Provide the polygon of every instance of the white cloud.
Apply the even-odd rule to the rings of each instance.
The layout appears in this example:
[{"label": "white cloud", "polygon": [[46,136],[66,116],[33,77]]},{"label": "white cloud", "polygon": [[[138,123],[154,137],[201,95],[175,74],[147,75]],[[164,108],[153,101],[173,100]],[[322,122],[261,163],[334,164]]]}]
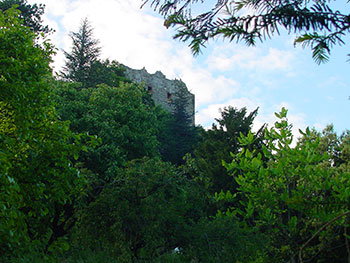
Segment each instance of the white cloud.
[{"label": "white cloud", "polygon": [[227,44],[225,45],[219,45],[215,48],[213,53],[209,56],[207,61],[209,66],[211,70],[219,70],[223,71],[230,70],[233,68],[239,68],[251,70],[273,71],[275,70],[286,71],[290,71],[292,67],[293,60],[295,56],[294,52],[289,50],[282,50],[275,48],[270,47],[266,51],[264,48],[252,47],[245,47],[237,45],[234,48],[232,44]]},{"label": "white cloud", "polygon": [[206,104],[222,102],[223,101],[233,97],[235,94],[239,85],[236,81],[222,76],[217,77],[213,77],[210,72],[204,69],[198,69],[193,71],[183,72],[183,78],[188,87],[196,94],[196,103],[198,103],[197,108],[199,108]]}]

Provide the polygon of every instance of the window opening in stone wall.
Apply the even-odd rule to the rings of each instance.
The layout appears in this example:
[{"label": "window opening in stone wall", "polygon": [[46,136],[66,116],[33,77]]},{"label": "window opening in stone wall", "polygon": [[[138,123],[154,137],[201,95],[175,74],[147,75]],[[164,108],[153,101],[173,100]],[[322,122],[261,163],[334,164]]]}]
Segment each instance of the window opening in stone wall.
[{"label": "window opening in stone wall", "polygon": [[152,94],[152,88],[153,87],[149,86],[147,88],[149,94]]},{"label": "window opening in stone wall", "polygon": [[172,94],[168,92],[167,93],[167,102],[170,103],[171,101]]}]

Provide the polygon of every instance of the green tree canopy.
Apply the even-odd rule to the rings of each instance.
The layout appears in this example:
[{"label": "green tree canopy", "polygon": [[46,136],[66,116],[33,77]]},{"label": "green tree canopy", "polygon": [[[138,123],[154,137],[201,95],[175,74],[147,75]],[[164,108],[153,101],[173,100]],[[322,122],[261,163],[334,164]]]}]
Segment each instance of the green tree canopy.
[{"label": "green tree canopy", "polygon": [[51,74],[49,66],[53,49],[49,42],[42,40],[42,45],[36,44],[36,40],[39,36],[23,25],[18,11],[12,9],[0,13],[0,181],[0,256],[16,256],[21,257],[23,253],[31,249],[49,249],[58,246],[57,239],[65,234],[63,227],[65,219],[59,208],[70,202],[77,195],[81,193],[85,181],[74,167],[73,158],[77,157],[82,148],[79,137],[70,131],[67,124],[59,120],[52,103],[48,80]]},{"label": "green tree canopy", "polygon": [[144,158],[130,161],[125,167],[117,170],[116,175],[110,184],[106,186],[98,198],[91,204],[81,219],[77,238],[85,246],[99,246],[119,262],[154,262],[153,260],[167,253],[172,253],[176,247],[183,247],[188,244],[188,231],[198,217],[196,213],[203,204],[202,198],[199,194],[199,188],[185,177],[175,166],[157,159]]},{"label": "green tree canopy", "polygon": [[154,107],[143,103],[143,98],[146,92],[140,87],[134,84],[123,83],[118,87],[112,87],[102,84],[94,88],[80,88],[80,84],[72,83],[67,83],[59,81],[55,83],[55,98],[58,112],[63,120],[69,120],[71,129],[76,132],[81,133],[87,133],[98,136],[103,142],[95,149],[91,149],[89,153],[83,154],[81,160],[86,168],[95,173],[104,182],[108,182],[115,174],[115,169],[124,165],[129,161],[146,156],[150,157],[159,156],[157,135],[158,133],[158,122]]},{"label": "green tree canopy", "polygon": [[121,85],[121,82],[131,82],[125,76],[124,72],[125,70],[123,66],[115,60],[111,61],[107,60],[97,60],[92,63],[87,76],[85,83],[83,83],[83,86],[90,88],[96,87],[99,84],[105,84],[111,87],[117,87]]},{"label": "green tree canopy", "polygon": [[[344,37],[349,33],[350,23],[350,17],[346,10],[339,10],[333,6],[335,1],[304,0],[300,1],[286,0],[288,1],[276,0],[272,1],[268,0],[246,0],[242,1],[224,0],[219,0],[211,2],[205,11],[198,12],[196,4],[206,5],[208,1],[190,0],[142,0],[143,4],[149,3],[165,17],[165,24],[167,27],[172,26],[176,27],[177,32],[174,37],[184,41],[190,40],[190,46],[194,54],[199,53],[202,46],[206,44],[208,40],[220,36],[231,41],[242,41],[249,45],[254,45],[257,40],[263,41],[264,39],[269,38],[283,30],[287,30],[290,33],[296,33],[295,43],[300,43],[305,46],[311,46],[313,57],[317,63],[324,62],[328,60],[331,49],[334,45],[341,44],[345,44]],[[349,3],[341,3],[346,6]],[[198,10],[204,10],[200,6]]]},{"label": "green tree canopy", "polygon": [[54,31],[47,26],[42,25],[42,16],[44,13],[45,5],[41,4],[32,4],[34,5],[28,4],[27,0],[1,0],[0,3],[0,10],[4,12],[5,11],[14,6],[21,12],[20,16],[23,21],[23,25],[28,27],[34,32],[41,33],[39,32],[48,33]]},{"label": "green tree canopy", "polygon": [[287,110],[283,109],[276,115],[279,119],[271,129],[266,130],[265,137],[266,142],[261,153],[256,154],[255,149],[249,149],[249,145],[254,141],[253,133],[240,137],[241,144],[245,146],[242,151],[233,156],[233,161],[225,166],[235,177],[239,186],[236,200],[240,200],[240,205],[235,201],[231,210],[226,211],[226,215],[233,216],[240,219],[243,226],[261,233],[265,233],[268,237],[265,246],[268,257],[266,262],[308,262],[341,262],[350,255],[348,248],[349,239],[347,217],[349,213],[349,199],[350,175],[348,167],[335,167],[332,159],[327,151],[319,151],[323,146],[321,142],[322,137],[316,135],[309,129],[301,132],[303,139],[293,148],[292,126],[287,122]]}]

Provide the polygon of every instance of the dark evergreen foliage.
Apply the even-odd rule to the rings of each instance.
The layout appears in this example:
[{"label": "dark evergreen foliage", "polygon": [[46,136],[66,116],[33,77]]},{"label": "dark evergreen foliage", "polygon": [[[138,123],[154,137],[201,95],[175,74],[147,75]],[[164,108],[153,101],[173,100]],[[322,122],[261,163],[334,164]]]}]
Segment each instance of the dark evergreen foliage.
[{"label": "dark evergreen foliage", "polygon": [[286,30],[290,33],[297,34],[295,43],[300,43],[305,46],[311,46],[314,60],[318,63],[327,62],[332,46],[339,44],[345,44],[344,37],[349,33],[350,25],[350,17],[346,10],[341,11],[337,10],[332,7],[332,1],[306,0],[299,1],[289,0],[262,0],[258,1],[254,0],[244,0],[240,1],[220,0],[215,1],[207,11],[199,14],[193,14],[192,9],[197,2],[201,4],[205,1],[195,0],[143,0],[143,4],[149,3],[165,17],[165,26],[174,26],[178,29],[174,37],[184,41],[189,40],[191,48],[194,54],[198,54],[201,48],[206,44],[208,40],[218,36],[229,39],[231,41],[242,41],[249,45],[254,45],[258,39],[262,41],[273,36],[275,34],[279,34],[282,29]]},{"label": "dark evergreen foliage", "polygon": [[175,164],[179,165],[184,163],[183,157],[188,153],[192,153],[195,145],[198,139],[199,128],[194,126],[192,122],[193,116],[190,115],[187,109],[189,103],[185,87],[181,88],[172,96],[171,103],[173,110],[173,114],[166,120],[167,124],[165,128],[167,130],[160,139],[161,147],[161,152],[162,156],[165,161],[169,161]]},{"label": "dark evergreen foliage", "polygon": [[92,66],[96,63],[100,53],[99,41],[93,38],[93,29],[86,17],[82,22],[78,32],[71,32],[70,36],[73,43],[72,47],[71,52],[64,51],[66,58],[66,63],[61,74],[64,79],[70,81],[78,82],[82,83],[83,87],[87,87],[89,80],[89,76],[91,81],[90,73]]}]

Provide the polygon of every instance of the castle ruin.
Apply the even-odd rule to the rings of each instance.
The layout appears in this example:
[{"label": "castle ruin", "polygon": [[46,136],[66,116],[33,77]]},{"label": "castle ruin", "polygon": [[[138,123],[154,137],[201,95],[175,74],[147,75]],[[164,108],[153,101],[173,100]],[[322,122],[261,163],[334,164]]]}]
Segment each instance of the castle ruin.
[{"label": "castle ruin", "polygon": [[156,105],[161,105],[162,107],[170,112],[173,112],[172,102],[176,97],[179,89],[184,88],[186,95],[186,111],[190,117],[192,125],[195,123],[194,114],[195,105],[194,94],[190,93],[187,88],[184,82],[180,80],[170,80],[166,78],[164,74],[158,71],[153,74],[148,73],[145,68],[138,70],[132,69],[124,65],[125,69],[125,76],[134,82],[138,83],[143,84],[146,90],[151,94],[154,101]]}]

